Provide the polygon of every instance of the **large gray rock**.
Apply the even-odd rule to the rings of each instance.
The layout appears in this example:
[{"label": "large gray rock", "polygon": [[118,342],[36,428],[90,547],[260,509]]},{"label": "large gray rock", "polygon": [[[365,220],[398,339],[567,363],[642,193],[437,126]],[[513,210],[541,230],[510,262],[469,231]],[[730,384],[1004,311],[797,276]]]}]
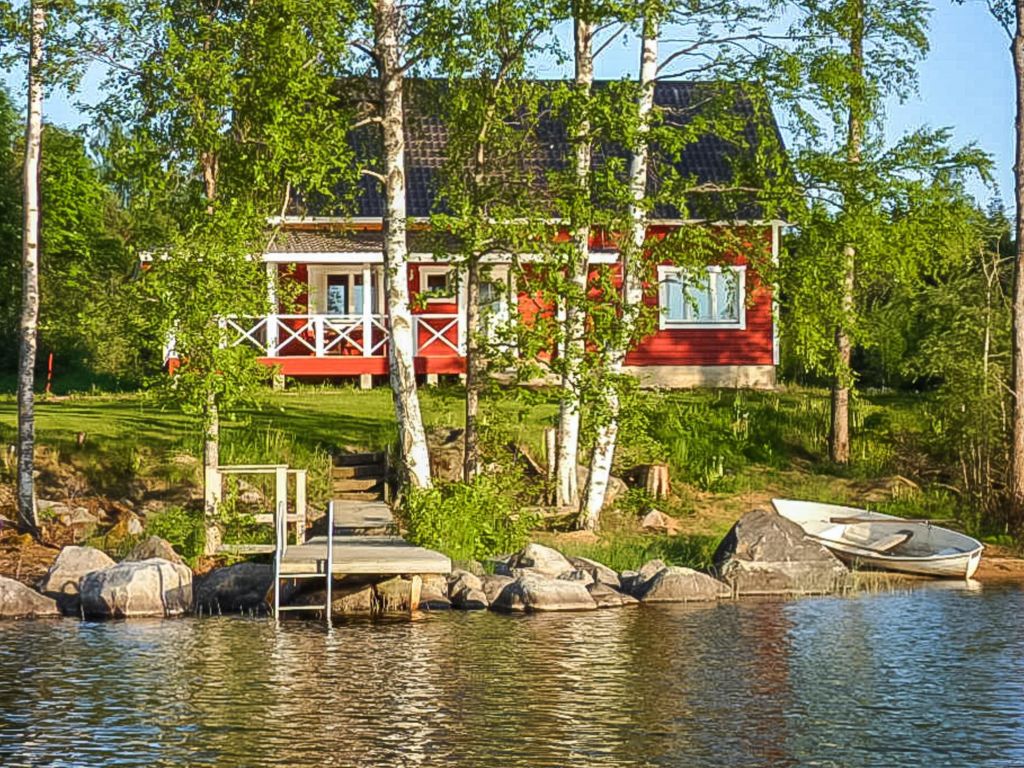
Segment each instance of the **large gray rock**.
[{"label": "large gray rock", "polygon": [[688,568],[668,566],[659,571],[650,579],[646,581],[636,596],[644,603],[663,602],[701,602],[712,601],[732,595],[728,586],[710,576]]},{"label": "large gray rock", "polygon": [[566,557],[556,550],[536,543],[530,543],[517,553],[513,555],[508,564],[514,576],[523,571],[531,572],[538,575],[556,577],[562,574],[574,570],[573,566]]},{"label": "large gray rock", "polygon": [[620,592],[601,582],[596,582],[588,587],[588,591],[598,608],[605,608],[620,607],[638,604],[638,600],[631,596]]},{"label": "large gray rock", "polygon": [[489,606],[490,602],[486,593],[481,589],[471,588],[467,588],[454,593],[451,598],[451,603],[453,607],[461,610],[486,610]]},{"label": "large gray rock", "polygon": [[123,562],[105,569],[85,574],[79,585],[82,609],[86,616],[101,618],[120,618],[166,616],[179,616],[190,610],[192,603],[192,571],[184,565],[160,559],[152,559],[138,562]]},{"label": "large gray rock", "polygon": [[462,569],[454,569],[448,578],[448,591],[449,597],[454,597],[458,593],[465,590],[482,590],[482,582],[480,578],[474,574]]},{"label": "large gray rock", "polygon": [[61,615],[56,600],[40,594],[17,581],[4,577],[0,577],[0,619],[10,619],[44,617],[55,617]]},{"label": "large gray rock", "polygon": [[229,613],[252,610],[258,610],[268,605],[268,598],[273,586],[273,566],[269,564],[243,562],[210,571],[207,575],[197,579],[194,586],[194,604],[196,612],[209,613]]},{"label": "large gray rock", "polygon": [[577,568],[561,574],[556,578],[563,580],[579,582],[588,587],[596,582],[593,575],[587,570]]},{"label": "large gray rock", "polygon": [[177,563],[183,563],[182,557],[174,549],[170,542],[158,536],[152,535],[136,544],[124,560],[128,561],[140,561],[154,558],[158,558]]},{"label": "large gray rock", "polygon": [[570,562],[576,569],[588,572],[596,583],[603,584],[610,587],[615,590],[620,590],[622,586],[620,576],[616,571],[601,563],[584,557],[569,557]]},{"label": "large gray rock", "polygon": [[488,604],[493,603],[504,588],[515,580],[510,576],[495,574],[490,575],[485,575],[482,579],[483,587],[483,591],[487,600]]},{"label": "large gray rock", "polygon": [[621,591],[636,597],[643,592],[646,584],[660,571],[667,566],[661,559],[654,559],[646,563],[637,571],[626,571],[621,574]]},{"label": "large gray rock", "polygon": [[38,586],[40,592],[56,600],[62,611],[72,614],[77,613],[79,608],[79,583],[82,577],[88,573],[109,568],[116,563],[103,552],[95,548],[82,546],[66,546],[61,551]]},{"label": "large gray rock", "polygon": [[419,610],[424,611],[431,611],[448,610],[452,608],[451,602],[447,596],[446,592],[436,589],[433,585],[428,586],[425,582],[420,595],[419,606]]},{"label": "large gray rock", "polygon": [[840,587],[848,574],[846,567],[826,548],[806,537],[800,526],[772,511],[755,510],[743,516],[732,528],[717,548],[713,559],[716,571],[734,590],[737,595],[781,595],[830,593]]},{"label": "large gray rock", "polygon": [[594,610],[598,606],[582,582],[559,579],[548,579],[537,575],[527,574],[519,577],[504,587],[490,607],[494,610],[505,612],[516,612],[529,611],[534,612]]}]

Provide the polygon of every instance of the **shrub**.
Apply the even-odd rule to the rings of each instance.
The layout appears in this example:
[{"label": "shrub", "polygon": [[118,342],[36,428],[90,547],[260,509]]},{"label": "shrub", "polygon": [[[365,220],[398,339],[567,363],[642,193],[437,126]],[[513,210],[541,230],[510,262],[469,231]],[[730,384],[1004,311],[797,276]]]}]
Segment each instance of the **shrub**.
[{"label": "shrub", "polygon": [[194,566],[199,557],[203,554],[205,543],[205,528],[202,510],[189,510],[179,507],[170,507],[164,510],[147,515],[145,526],[145,535],[155,535],[165,539],[175,548],[190,565]]},{"label": "shrub", "polygon": [[524,544],[535,521],[533,516],[521,511],[515,495],[493,477],[481,476],[472,483],[455,482],[443,484],[428,490],[411,490],[404,497],[402,511],[409,541],[418,545],[438,550],[455,560],[481,559],[493,555],[511,552]]}]

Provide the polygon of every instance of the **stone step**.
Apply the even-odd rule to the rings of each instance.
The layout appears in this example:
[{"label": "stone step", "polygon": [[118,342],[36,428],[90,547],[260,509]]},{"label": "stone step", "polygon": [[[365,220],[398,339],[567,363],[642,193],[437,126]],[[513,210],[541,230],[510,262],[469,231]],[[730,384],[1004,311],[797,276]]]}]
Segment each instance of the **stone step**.
[{"label": "stone step", "polygon": [[344,491],[331,493],[333,497],[338,500],[371,502],[376,501],[381,501],[383,495],[379,492],[373,491]]},{"label": "stone step", "polygon": [[364,453],[349,453],[335,454],[333,458],[333,463],[335,467],[347,467],[361,465],[379,465],[385,462],[385,453],[381,451],[380,452]]},{"label": "stone step", "polygon": [[381,484],[381,478],[368,477],[370,478],[345,478],[341,479],[335,478],[332,483],[332,488],[334,492],[364,491],[376,490]]},{"label": "stone step", "polygon": [[331,471],[332,478],[336,480],[342,479],[371,478],[380,479],[385,476],[385,468],[380,464],[365,464],[363,465],[354,465],[338,467],[333,467]]}]

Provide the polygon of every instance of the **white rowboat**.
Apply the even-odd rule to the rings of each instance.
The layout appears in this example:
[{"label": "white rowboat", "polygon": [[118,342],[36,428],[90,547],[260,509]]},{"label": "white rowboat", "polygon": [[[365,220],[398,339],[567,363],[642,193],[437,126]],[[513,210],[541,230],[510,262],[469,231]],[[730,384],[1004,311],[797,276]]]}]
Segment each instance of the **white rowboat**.
[{"label": "white rowboat", "polygon": [[980,563],[983,545],[970,536],[935,525],[931,521],[907,519],[856,508],[805,501],[773,499],[772,504],[780,515],[798,524],[807,536],[818,541],[845,562],[855,567],[866,567],[943,578],[971,578]]}]

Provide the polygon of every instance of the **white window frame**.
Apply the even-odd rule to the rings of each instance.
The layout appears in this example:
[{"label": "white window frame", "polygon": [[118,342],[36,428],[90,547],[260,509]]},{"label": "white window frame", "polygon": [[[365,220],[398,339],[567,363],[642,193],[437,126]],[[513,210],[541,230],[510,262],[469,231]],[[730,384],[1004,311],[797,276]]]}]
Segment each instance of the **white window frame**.
[{"label": "white window frame", "polygon": [[[337,275],[345,275],[349,277],[349,295],[354,296],[353,286],[362,284],[364,265],[343,266],[335,265],[309,265],[307,269],[308,282],[307,289],[307,296],[308,314],[327,314],[327,296],[328,276]],[[376,303],[379,309],[384,307],[383,277],[381,268],[377,266],[371,266],[371,285],[376,281],[376,301],[370,304]],[[361,316],[364,308],[358,307],[355,311],[343,316]],[[384,314],[381,310],[376,314]]]},{"label": "white window frame", "polygon": [[[500,284],[503,289],[500,293],[499,300],[500,306],[492,315],[496,326],[507,325],[512,319],[513,294],[510,279],[511,272],[507,265],[492,266],[485,270],[485,275],[481,275],[481,286],[484,282],[489,283]],[[493,326],[487,329],[489,341],[494,342]],[[485,306],[481,304],[480,309],[482,317]]]},{"label": "white window frame", "polygon": [[457,276],[455,268],[451,266],[433,265],[419,265],[419,294],[426,294],[428,290],[428,277],[438,275],[446,276],[449,289],[452,293],[448,296],[426,296],[426,304],[460,304],[458,286],[456,282]]},{"label": "white window frame", "polygon": [[[659,329],[698,329],[721,330],[746,330],[746,265],[710,265],[704,269],[710,274],[719,274],[725,271],[733,271],[738,277],[737,293],[739,298],[738,316],[736,321],[720,321],[714,322],[700,321],[670,320],[667,315],[668,303],[666,293],[667,279],[671,276],[675,276],[684,283],[693,270],[675,266],[659,265],[658,270],[659,292]],[[712,290],[710,294],[712,303],[712,315],[717,314],[717,291]]]}]

